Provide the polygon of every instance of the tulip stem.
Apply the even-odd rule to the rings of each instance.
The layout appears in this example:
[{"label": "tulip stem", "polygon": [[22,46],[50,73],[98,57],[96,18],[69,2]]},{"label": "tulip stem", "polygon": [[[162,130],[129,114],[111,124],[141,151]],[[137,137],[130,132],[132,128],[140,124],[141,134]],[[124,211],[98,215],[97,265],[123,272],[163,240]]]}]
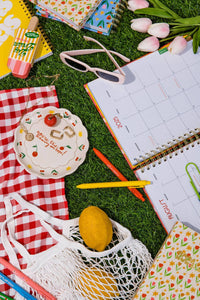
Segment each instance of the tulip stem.
[{"label": "tulip stem", "polygon": [[[178,34],[175,34],[171,35],[166,38],[160,40],[161,43],[167,41],[168,41],[175,38],[177,35]],[[184,32],[179,34],[181,36],[187,37],[191,35],[191,32]]]},{"label": "tulip stem", "polygon": [[174,34],[178,34],[182,32],[186,32],[187,31],[188,33],[189,30],[192,31],[196,28],[198,27],[193,27],[192,25],[190,28],[186,28],[182,27],[178,28],[172,28],[170,31],[170,33]]},{"label": "tulip stem", "polygon": [[173,24],[174,27],[173,28],[183,27],[186,28],[187,27],[200,26],[200,24],[188,24],[174,23],[168,23],[171,27]]}]

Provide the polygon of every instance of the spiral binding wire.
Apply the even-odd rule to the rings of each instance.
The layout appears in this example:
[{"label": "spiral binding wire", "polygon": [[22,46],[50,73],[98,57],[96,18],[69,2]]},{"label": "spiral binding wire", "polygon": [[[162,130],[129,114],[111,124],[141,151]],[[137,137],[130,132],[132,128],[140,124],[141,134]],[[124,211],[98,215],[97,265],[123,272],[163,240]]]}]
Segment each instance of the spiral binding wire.
[{"label": "spiral binding wire", "polygon": [[28,4],[29,3],[22,1],[24,0],[19,0],[19,3],[22,8],[24,11],[26,15],[29,19],[31,18],[33,14],[32,10]]},{"label": "spiral binding wire", "polygon": [[[49,38],[48,37],[44,31],[41,25],[39,23],[38,28],[38,32],[40,33],[41,37],[40,43],[42,43],[44,48],[46,49],[50,48],[52,51],[52,45]],[[29,20],[33,15],[34,17],[34,12],[30,5],[26,2],[22,0],[19,0],[19,3]],[[35,0],[34,3],[38,1],[36,0]]]},{"label": "spiral binding wire", "polygon": [[166,144],[156,148],[156,150],[153,150],[140,157],[140,159],[134,159],[137,161],[137,165],[135,169],[136,170],[141,169],[141,173],[145,171],[145,169],[150,169],[150,167],[154,167],[158,164],[160,164],[164,161],[166,161],[174,156],[176,156],[180,153],[182,153],[185,151],[189,150],[190,147],[194,147],[196,143],[197,144],[200,144],[200,128],[196,128],[196,129],[190,131],[182,136],[178,137],[178,139],[174,139]]},{"label": "spiral binding wire", "polygon": [[41,25],[39,23],[38,27],[40,32],[41,32],[42,36],[41,41],[40,41],[46,49],[47,48],[49,47],[52,51],[53,47],[49,38],[44,31]]},{"label": "spiral binding wire", "polygon": [[122,14],[126,7],[127,7],[127,2],[128,4],[127,0],[121,0],[120,3],[118,3],[116,8],[115,15],[112,21],[111,28],[111,33],[115,32],[118,25],[119,25],[121,17],[122,17]]}]

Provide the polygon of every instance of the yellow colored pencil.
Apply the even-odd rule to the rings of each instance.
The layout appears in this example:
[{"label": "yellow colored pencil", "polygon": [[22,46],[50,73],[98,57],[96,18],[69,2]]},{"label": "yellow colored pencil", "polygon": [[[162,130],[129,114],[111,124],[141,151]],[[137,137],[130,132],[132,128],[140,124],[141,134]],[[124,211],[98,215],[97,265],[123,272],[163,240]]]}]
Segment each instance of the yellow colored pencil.
[{"label": "yellow colored pencil", "polygon": [[77,185],[77,188],[82,189],[87,189],[104,188],[121,187],[127,187],[142,188],[149,184],[151,184],[151,181],[143,180],[139,181],[129,181],[111,182],[107,182],[93,183],[89,183]]}]

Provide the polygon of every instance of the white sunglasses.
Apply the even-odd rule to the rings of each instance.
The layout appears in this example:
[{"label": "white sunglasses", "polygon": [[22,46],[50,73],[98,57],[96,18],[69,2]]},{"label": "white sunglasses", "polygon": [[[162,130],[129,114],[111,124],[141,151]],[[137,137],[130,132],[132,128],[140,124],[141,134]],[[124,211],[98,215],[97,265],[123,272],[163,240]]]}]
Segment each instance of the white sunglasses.
[{"label": "white sunglasses", "polygon": [[[74,69],[79,71],[84,72],[90,71],[96,74],[96,76],[114,83],[118,83],[122,84],[124,82],[125,78],[125,74],[114,58],[111,54],[111,53],[116,55],[126,62],[130,62],[130,59],[119,53],[114,51],[108,50],[99,42],[94,39],[90,37],[84,36],[85,41],[92,41],[98,44],[103,49],[87,49],[79,50],[65,51],[60,53],[60,57],[63,63]],[[93,68],[88,65],[87,64],[72,57],[73,56],[96,53],[98,52],[106,52],[109,57],[111,60],[115,65],[116,66],[119,73],[117,73],[109,71],[99,68]]]}]

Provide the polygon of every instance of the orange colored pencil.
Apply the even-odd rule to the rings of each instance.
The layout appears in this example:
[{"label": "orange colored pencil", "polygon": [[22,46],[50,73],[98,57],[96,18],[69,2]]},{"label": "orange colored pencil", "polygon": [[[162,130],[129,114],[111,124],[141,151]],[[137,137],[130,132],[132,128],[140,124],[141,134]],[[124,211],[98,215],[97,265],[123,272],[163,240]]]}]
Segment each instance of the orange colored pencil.
[{"label": "orange colored pencil", "polygon": [[[98,156],[101,161],[115,174],[121,181],[128,181],[122,173],[107,159],[100,151],[95,148],[93,148],[94,153]],[[139,199],[144,202],[145,200],[145,199],[141,193],[136,189],[134,188],[128,187],[129,190]]]},{"label": "orange colored pencil", "polygon": [[21,271],[16,267],[11,264],[6,260],[4,258],[0,257],[0,264],[1,264],[6,268],[23,280],[30,286],[34,289],[42,296],[46,299],[49,300],[56,300],[56,298],[47,291],[41,286],[37,283],[35,282]]}]

